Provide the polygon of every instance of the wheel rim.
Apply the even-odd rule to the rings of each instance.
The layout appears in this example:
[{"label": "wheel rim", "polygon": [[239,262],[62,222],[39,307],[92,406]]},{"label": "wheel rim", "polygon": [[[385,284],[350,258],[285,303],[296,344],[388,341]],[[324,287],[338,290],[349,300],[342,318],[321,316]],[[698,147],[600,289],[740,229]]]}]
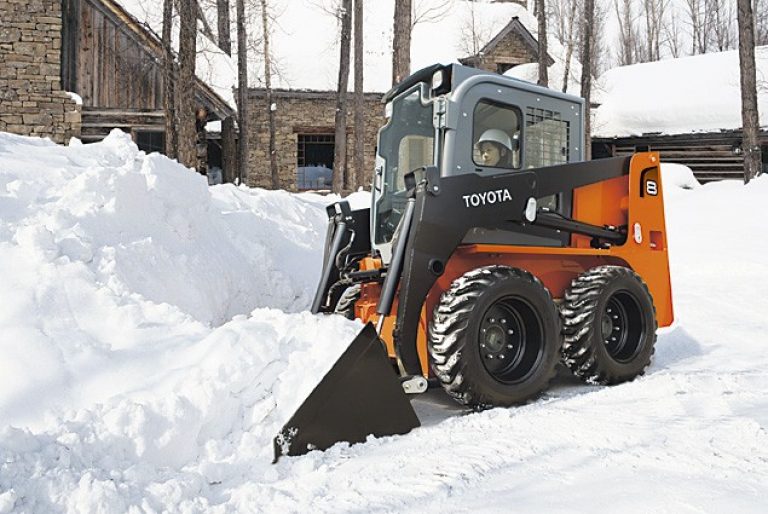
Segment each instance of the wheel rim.
[{"label": "wheel rim", "polygon": [[542,320],[538,313],[525,300],[515,297],[506,297],[497,301],[488,308],[482,317],[478,337],[480,357],[484,367],[493,378],[502,383],[511,384],[523,381],[534,371],[543,354]]},{"label": "wheel rim", "polygon": [[619,291],[610,296],[603,312],[600,325],[601,338],[609,355],[617,362],[628,362],[637,355],[641,348],[641,343],[644,338],[645,330],[642,313],[637,299],[627,291]]}]

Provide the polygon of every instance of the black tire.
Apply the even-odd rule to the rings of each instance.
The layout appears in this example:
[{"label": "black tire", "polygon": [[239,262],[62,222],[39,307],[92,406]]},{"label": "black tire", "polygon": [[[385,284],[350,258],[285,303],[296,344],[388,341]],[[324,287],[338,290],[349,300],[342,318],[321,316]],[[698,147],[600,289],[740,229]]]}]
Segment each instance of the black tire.
[{"label": "black tire", "polygon": [[343,292],[336,305],[334,312],[336,314],[342,315],[351,320],[355,320],[355,304],[360,297],[361,292],[361,288],[360,284],[356,284],[349,287]]},{"label": "black tire", "polygon": [[654,304],[647,286],[638,274],[624,266],[602,266],[591,269],[574,279],[565,294],[561,307],[564,339],[562,357],[564,364],[577,376],[589,383],[609,385],[629,381],[642,374],[649,365],[654,352],[657,324]]},{"label": "black tire", "polygon": [[442,296],[434,311],[430,326],[428,347],[433,371],[448,394],[462,404],[478,409],[494,406],[507,406],[521,404],[536,397],[547,387],[555,372],[561,340],[561,330],[559,314],[550,294],[538,279],[525,270],[495,265],[475,269],[456,279]]}]

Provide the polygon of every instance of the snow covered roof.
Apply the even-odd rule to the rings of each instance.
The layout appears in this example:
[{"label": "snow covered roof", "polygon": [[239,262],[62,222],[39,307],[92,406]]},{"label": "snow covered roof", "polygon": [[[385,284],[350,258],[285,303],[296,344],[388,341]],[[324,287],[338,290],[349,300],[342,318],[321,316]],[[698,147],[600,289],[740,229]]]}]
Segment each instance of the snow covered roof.
[{"label": "snow covered roof", "polygon": [[[237,69],[234,61],[219,48],[217,44],[199,30],[197,36],[196,76],[231,108],[235,110],[234,88],[237,84]],[[147,29],[158,35],[162,33],[162,16],[163,2],[159,0],[111,0],[121,7]],[[178,35],[178,18],[175,18],[173,31],[174,47],[177,47]]]},{"label": "snow covered roof", "polygon": [[[595,137],[620,137],[650,133],[675,134],[694,132],[708,132],[740,128],[742,124],[741,113],[739,58],[737,51],[727,51],[613,68],[600,77],[604,90],[601,97],[602,103],[596,111],[593,124]],[[759,111],[761,115],[761,126],[768,126],[768,46],[757,47],[756,58],[758,82],[764,83],[758,92]]]}]

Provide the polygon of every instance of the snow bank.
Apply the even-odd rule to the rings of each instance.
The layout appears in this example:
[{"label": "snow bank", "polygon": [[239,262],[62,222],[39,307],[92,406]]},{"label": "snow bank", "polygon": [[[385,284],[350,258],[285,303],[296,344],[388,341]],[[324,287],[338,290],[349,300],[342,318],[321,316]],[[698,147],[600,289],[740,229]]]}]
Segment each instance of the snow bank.
[{"label": "snow bank", "polygon": [[63,148],[43,140],[0,134],[0,261],[3,270],[12,270],[0,284],[0,329],[5,336],[0,341],[0,417],[7,423],[39,423],[46,409],[59,405],[80,406],[100,401],[162,375],[177,359],[188,341],[206,337],[212,327],[260,307],[271,307],[294,313],[308,308],[319,273],[326,222],[323,197],[220,186],[209,189],[204,178],[158,154],[145,155],[136,148],[129,136],[116,130],[101,143]]},{"label": "snow bank", "polygon": [[[738,51],[734,50],[620,67],[607,71],[600,79],[604,91],[599,98],[602,104],[596,111],[593,125],[594,135],[604,137],[619,137],[652,133],[674,134],[698,131],[716,131],[722,129],[736,129],[742,127],[741,112],[740,79]],[[756,48],[756,60],[758,80],[768,75],[768,46]],[[768,94],[760,90],[758,101],[762,126],[768,125]]]}]

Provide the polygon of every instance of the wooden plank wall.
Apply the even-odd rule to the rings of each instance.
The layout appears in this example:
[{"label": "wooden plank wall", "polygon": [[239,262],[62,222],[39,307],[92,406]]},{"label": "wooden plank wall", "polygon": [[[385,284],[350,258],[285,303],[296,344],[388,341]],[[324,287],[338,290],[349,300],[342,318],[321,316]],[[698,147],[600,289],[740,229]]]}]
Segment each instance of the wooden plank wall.
[{"label": "wooden plank wall", "polygon": [[129,109],[145,109],[154,110],[162,108],[163,77],[160,56],[153,51],[150,46],[97,0],[80,0],[79,39],[80,49],[77,62],[77,93],[83,98],[84,106],[96,108]]},{"label": "wooden plank wall", "polygon": [[[612,154],[617,156],[628,155],[638,151],[659,151],[662,162],[672,162],[682,164],[691,168],[699,182],[704,183],[713,181],[730,179],[743,180],[743,155],[734,151],[741,143],[741,133],[736,131],[717,133],[688,134],[669,136],[649,136],[609,139],[595,139],[593,143],[606,145],[611,148]],[[762,132],[761,137],[761,145],[768,145],[768,132]]]}]

